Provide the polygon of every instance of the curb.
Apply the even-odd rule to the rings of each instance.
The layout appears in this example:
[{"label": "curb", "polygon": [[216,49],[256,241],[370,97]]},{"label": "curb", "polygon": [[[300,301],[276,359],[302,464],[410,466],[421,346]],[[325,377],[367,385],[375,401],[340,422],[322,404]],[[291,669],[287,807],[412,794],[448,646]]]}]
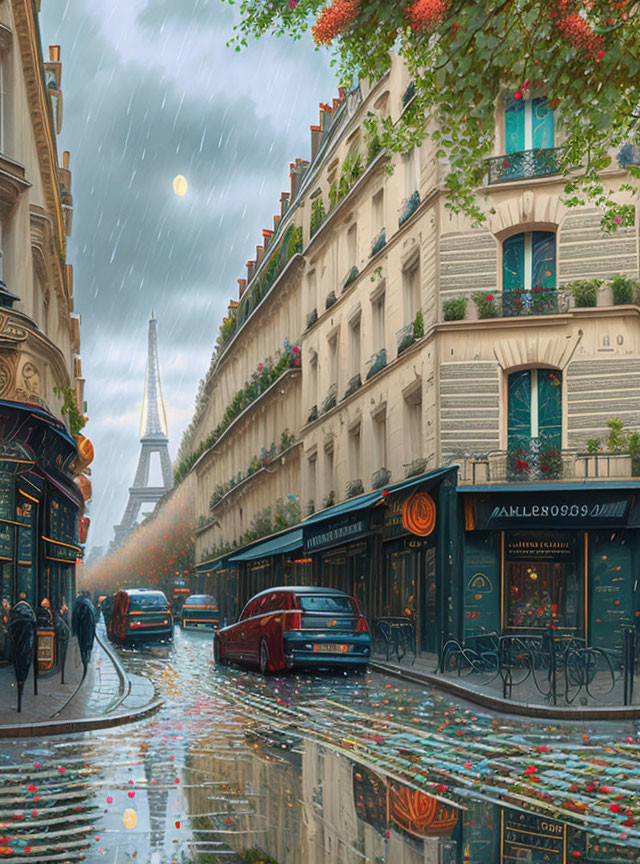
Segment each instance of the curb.
[{"label": "curb", "polygon": [[111,710],[115,710],[127,697],[131,690],[131,682],[121,662],[117,656],[106,643],[100,638],[96,631],[95,638],[105,653],[109,658],[114,666],[120,682],[119,688],[120,694],[118,698],[114,703]]},{"label": "curb", "polygon": [[624,706],[573,708],[514,702],[485,694],[436,675],[398,667],[381,661],[371,660],[368,666],[373,670],[396,677],[401,680],[430,686],[487,709],[505,714],[550,720],[592,721],[609,722],[619,720],[640,720],[640,706]]},{"label": "curb", "polygon": [[10,725],[0,726],[0,738],[20,738],[69,734],[110,728],[123,725],[143,719],[157,712],[164,704],[164,700],[156,700],[139,709],[119,714],[113,714],[75,720],[47,721],[25,725]]}]

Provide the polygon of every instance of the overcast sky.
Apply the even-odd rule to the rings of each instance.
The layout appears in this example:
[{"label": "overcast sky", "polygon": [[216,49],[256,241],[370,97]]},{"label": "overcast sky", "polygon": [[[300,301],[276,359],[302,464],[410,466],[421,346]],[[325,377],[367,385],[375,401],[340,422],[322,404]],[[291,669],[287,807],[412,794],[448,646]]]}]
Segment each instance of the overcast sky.
[{"label": "overcast sky", "polygon": [[[70,149],[73,176],[74,222],[68,258],[74,266],[75,309],[82,314],[82,351],[89,421],[86,432],[95,445],[89,546],[107,546],[124,510],[139,455],[139,420],[144,381],[148,320],[153,307],[158,318],[162,388],[168,416],[172,461],[191,416],[198,382],[207,369],[221,317],[261,239],[261,229],[272,227],[281,192],[289,189],[289,163],[297,157],[309,158],[309,125],[318,122],[318,103],[331,101],[338,88],[325,55],[314,51],[312,43],[263,39],[239,54],[226,47],[236,16],[235,9],[217,0],[43,0],[40,21],[45,58],[50,44],[61,44],[64,115],[58,150]],[[186,177],[190,187],[184,199],[174,195],[171,182],[178,173]]]}]

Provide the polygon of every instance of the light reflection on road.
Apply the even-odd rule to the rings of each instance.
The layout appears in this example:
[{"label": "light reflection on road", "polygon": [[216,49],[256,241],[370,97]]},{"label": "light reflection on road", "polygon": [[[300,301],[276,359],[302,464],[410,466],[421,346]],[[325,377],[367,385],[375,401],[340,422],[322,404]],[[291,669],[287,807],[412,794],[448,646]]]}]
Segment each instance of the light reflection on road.
[{"label": "light reflection on road", "polygon": [[[518,838],[517,805],[530,798],[567,846],[587,861],[636,860],[640,839],[635,825],[619,827],[625,814],[604,816],[594,807],[588,813],[600,836],[591,840],[552,818],[569,793],[576,802],[611,795],[601,788],[627,792],[627,779],[638,753],[635,727],[587,731],[566,725],[555,729],[491,718],[430,691],[400,685],[376,675],[307,674],[268,678],[238,668],[214,669],[210,634],[177,632],[174,645],[119,650],[128,671],[151,677],[165,703],[159,713],[143,722],[81,737],[0,743],[0,847],[0,861],[172,862],[271,861],[247,856],[247,850],[261,848],[278,864],[421,864],[441,861],[445,864],[499,864],[500,812],[491,802],[506,796],[514,808],[504,836]],[[134,810],[135,827],[124,828],[123,814]],[[578,828],[585,818],[578,805],[572,824]],[[553,835],[543,841],[553,847]]]}]

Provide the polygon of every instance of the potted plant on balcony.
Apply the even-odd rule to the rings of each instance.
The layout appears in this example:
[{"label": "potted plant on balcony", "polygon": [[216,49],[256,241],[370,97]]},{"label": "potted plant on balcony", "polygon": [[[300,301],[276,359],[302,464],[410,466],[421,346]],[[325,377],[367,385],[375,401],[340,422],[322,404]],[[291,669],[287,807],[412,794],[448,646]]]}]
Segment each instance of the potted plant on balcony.
[{"label": "potted plant on balcony", "polygon": [[632,469],[632,459],[628,448],[629,444],[627,436],[624,431],[624,422],[619,418],[612,418],[606,422],[609,429],[607,443],[609,452],[607,456],[609,478],[618,477],[630,477]]},{"label": "potted plant on balcony", "polygon": [[496,300],[494,295],[483,291],[473,293],[473,297],[477,310],[479,319],[489,319],[498,317],[498,310]]},{"label": "potted plant on balcony", "polygon": [[464,320],[466,313],[467,299],[463,296],[458,298],[454,298],[443,301],[442,307],[443,311],[443,317],[444,321],[451,321]]},{"label": "potted plant on balcony", "polygon": [[386,486],[391,478],[392,472],[384,466],[372,473],[372,489],[378,489]]},{"label": "potted plant on balcony", "polygon": [[362,480],[358,478],[347,482],[346,487],[346,497],[351,498],[364,493],[364,489]]},{"label": "potted plant on balcony", "polygon": [[428,461],[425,458],[419,457],[404,465],[405,471],[405,477],[408,478],[422,474],[427,470]]},{"label": "potted plant on balcony", "polygon": [[562,451],[558,448],[551,446],[541,448],[538,459],[540,476],[545,479],[559,479],[562,475]]},{"label": "potted plant on balcony", "polygon": [[[512,480],[526,480],[530,478],[532,467],[531,455],[529,451],[521,447],[517,447],[508,452],[507,457],[507,468],[508,478]],[[492,473],[492,479],[498,479],[493,477],[493,470]]]}]

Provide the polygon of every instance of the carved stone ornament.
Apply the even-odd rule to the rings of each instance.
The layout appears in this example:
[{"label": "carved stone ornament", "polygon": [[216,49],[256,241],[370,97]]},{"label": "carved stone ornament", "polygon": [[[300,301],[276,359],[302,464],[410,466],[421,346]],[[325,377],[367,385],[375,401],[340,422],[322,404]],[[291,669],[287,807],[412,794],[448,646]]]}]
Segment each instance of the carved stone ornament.
[{"label": "carved stone ornament", "polygon": [[0,398],[8,398],[14,395],[17,364],[18,357],[17,353],[2,353],[0,356]]}]

